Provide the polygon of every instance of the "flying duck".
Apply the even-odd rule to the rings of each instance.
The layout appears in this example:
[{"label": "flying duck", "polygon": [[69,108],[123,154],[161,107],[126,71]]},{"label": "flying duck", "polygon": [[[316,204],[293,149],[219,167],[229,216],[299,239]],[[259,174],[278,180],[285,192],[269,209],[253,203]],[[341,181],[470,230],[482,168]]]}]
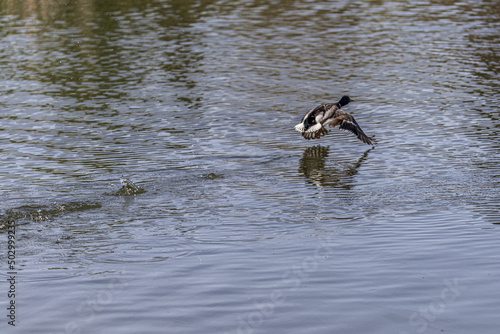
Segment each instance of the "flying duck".
[{"label": "flying duck", "polygon": [[341,108],[352,101],[348,96],[344,96],[336,103],[328,103],[322,104],[314,108],[304,115],[300,123],[295,126],[295,130],[301,133],[304,138],[308,140],[318,138],[329,133],[325,126],[334,127],[339,126],[339,129],[350,132],[357,136],[358,139],[367,144],[371,145],[375,145],[376,143],[375,139],[366,135],[356,121],[353,116],[343,111]]}]

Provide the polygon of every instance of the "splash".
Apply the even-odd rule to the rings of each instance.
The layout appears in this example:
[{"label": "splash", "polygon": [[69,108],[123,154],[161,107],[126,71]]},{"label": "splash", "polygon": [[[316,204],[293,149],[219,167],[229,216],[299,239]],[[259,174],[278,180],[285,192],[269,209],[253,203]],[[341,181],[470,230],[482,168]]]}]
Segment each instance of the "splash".
[{"label": "splash", "polygon": [[101,208],[101,204],[96,202],[75,202],[59,203],[55,202],[51,205],[47,205],[43,206],[39,205],[25,205],[15,208],[6,210],[4,215],[0,215],[0,229],[5,227],[6,223],[23,219],[25,219],[37,222],[45,221],[53,218],[61,214],[88,210],[93,209]]},{"label": "splash", "polygon": [[139,187],[133,182],[129,179],[128,179],[123,176],[120,178],[120,182],[122,186],[117,192],[111,194],[111,195],[118,196],[133,196],[147,192],[143,189],[144,188]]}]

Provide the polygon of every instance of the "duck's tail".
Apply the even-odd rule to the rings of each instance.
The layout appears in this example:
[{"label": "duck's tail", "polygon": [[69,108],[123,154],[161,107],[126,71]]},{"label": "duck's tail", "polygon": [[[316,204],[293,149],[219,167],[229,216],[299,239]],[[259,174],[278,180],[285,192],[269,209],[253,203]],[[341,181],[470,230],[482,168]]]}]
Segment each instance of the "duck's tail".
[{"label": "duck's tail", "polygon": [[295,126],[295,130],[302,133],[305,131],[305,127],[303,123],[300,123]]}]

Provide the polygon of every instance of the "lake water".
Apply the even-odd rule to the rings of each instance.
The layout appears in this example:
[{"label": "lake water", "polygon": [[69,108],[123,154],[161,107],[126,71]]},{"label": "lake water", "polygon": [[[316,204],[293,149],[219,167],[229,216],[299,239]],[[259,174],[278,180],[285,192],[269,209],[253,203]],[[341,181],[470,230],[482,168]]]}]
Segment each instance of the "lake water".
[{"label": "lake water", "polygon": [[[0,310],[1,333],[414,333],[498,333],[499,321],[500,277],[500,4],[496,1],[257,1],[146,0],[142,1],[22,1],[0,0]],[[348,133],[336,130],[318,140],[306,141],[293,129],[306,111],[321,103],[337,101],[344,94],[355,100],[346,107],[368,135],[375,135],[379,144],[373,149]],[[9,245],[15,248],[15,265],[9,265]],[[8,307],[15,302],[13,328]],[[123,178],[130,180],[128,188],[119,182]]]}]

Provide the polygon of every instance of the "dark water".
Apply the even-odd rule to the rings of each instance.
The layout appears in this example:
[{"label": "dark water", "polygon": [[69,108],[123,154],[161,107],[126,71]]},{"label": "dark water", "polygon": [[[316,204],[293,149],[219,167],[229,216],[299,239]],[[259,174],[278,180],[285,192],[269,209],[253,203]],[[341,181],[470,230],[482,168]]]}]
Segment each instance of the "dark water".
[{"label": "dark water", "polygon": [[[230,1],[0,1],[0,267],[0,331],[4,333],[498,333],[500,213],[500,143],[500,3],[496,1]],[[350,134],[335,130],[318,141],[305,141],[293,128],[305,112],[319,103],[335,101],[346,93],[355,101],[346,107],[369,135],[375,135],[380,144],[373,150]],[[8,234],[16,229],[15,298],[9,298]],[[15,300],[15,328],[8,324],[8,305]],[[123,176],[134,182],[137,188],[120,188]]]}]

